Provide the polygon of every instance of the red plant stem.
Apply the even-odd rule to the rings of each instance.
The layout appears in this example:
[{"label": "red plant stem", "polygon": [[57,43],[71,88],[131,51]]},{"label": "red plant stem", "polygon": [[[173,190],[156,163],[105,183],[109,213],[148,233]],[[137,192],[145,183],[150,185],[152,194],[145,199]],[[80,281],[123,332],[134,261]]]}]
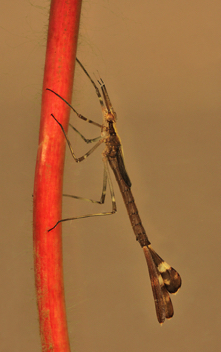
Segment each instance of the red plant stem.
[{"label": "red plant stem", "polygon": [[61,217],[62,189],[65,148],[65,142],[63,134],[51,116],[51,112],[58,119],[67,131],[69,116],[69,109],[64,102],[45,88],[49,88],[58,93],[69,102],[71,101],[77,42],[81,7],[81,0],[52,0],[50,12],[46,58],[43,87],[39,142],[36,165],[34,189],[34,203],[33,220],[34,232],[33,236],[34,242],[35,282],[36,282],[37,300],[39,315],[40,331],[43,351],[64,352],[70,351],[67,327],[65,307],[63,278],[61,224],[57,226],[53,231],[47,232]]}]

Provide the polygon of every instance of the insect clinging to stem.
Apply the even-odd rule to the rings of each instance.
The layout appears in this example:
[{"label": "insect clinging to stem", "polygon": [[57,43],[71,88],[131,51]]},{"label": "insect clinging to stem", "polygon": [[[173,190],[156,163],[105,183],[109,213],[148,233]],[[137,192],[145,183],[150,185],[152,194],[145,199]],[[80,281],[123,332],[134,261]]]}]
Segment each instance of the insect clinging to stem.
[{"label": "insect clinging to stem", "polygon": [[76,59],[78,63],[87,76],[94,87],[95,91],[100,103],[103,117],[103,123],[99,124],[93,121],[88,119],[80,114],[63,98],[51,89],[47,88],[47,90],[58,96],[61,99],[73,110],[78,117],[84,121],[94,125],[101,129],[101,133],[99,137],[92,139],[86,139],[74,126],[70,125],[81,137],[86,143],[96,142],[96,144],[85,154],[79,158],[77,158],[62,125],[52,113],[51,115],[61,128],[73,157],[76,162],[81,162],[91,155],[94,150],[103,143],[106,145],[102,155],[104,165],[103,188],[100,201],[96,201],[75,196],[70,196],[74,198],[83,199],[95,203],[103,204],[105,199],[107,184],[109,185],[112,203],[112,210],[109,212],[103,212],[95,214],[91,214],[59,220],[49,231],[53,230],[59,223],[71,220],[95,216],[110,215],[116,213],[116,204],[114,192],[109,172],[108,164],[110,166],[114,174],[123,198],[133,230],[136,238],[143,250],[148,267],[155,305],[157,318],[160,324],[173,316],[174,312],[172,303],[170,297],[170,293],[176,293],[181,286],[181,278],[177,271],[164,261],[153,249],[141,221],[131,190],[131,182],[125,167],[121,141],[116,129],[116,121],[117,117],[111,102],[105,85],[102,79],[98,79],[100,90],[87,71],[78,59]]}]

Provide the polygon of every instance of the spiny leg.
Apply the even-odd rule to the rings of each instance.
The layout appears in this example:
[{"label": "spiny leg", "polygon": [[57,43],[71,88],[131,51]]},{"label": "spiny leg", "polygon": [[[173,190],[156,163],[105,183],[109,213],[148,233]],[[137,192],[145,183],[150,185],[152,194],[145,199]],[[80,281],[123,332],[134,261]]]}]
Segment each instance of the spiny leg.
[{"label": "spiny leg", "polygon": [[80,136],[87,144],[95,142],[101,139],[101,136],[95,137],[97,138],[89,139],[85,138],[73,125],[69,123],[69,127],[70,125],[71,127],[74,131],[80,135]]},{"label": "spiny leg", "polygon": [[86,122],[90,123],[96,126],[101,128],[103,126],[97,123],[92,120],[88,119],[82,115],[77,112],[66,100],[57,93],[52,90],[48,88],[45,89],[51,92],[57,96],[67,104],[74,112],[78,117]]},{"label": "spiny leg", "polygon": [[82,157],[78,158],[75,155],[71,144],[68,137],[67,136],[61,123],[57,120],[53,114],[50,115],[54,118],[54,119],[59,125],[60,126],[65,137],[71,153],[72,155],[72,156],[76,162],[80,162],[87,158],[98,146],[104,142],[104,139],[100,139],[96,145],[85,154]]},{"label": "spiny leg", "polygon": [[[71,197],[79,199],[83,199],[94,203],[98,203],[100,204],[104,203],[106,193],[107,179],[109,184],[111,194],[112,202],[112,211],[110,212],[101,213],[97,214],[90,214],[83,216],[82,216],[75,218],[70,218],[59,220],[55,225],[55,226],[48,230],[48,232],[55,228],[60,222],[77,219],[89,217],[91,216],[108,215],[112,214],[116,212],[116,205],[115,198],[113,190],[113,187],[111,182],[108,168],[106,163],[104,163],[104,175],[103,188],[101,197],[100,201],[95,201],[88,199],[86,199],[81,197],[73,196],[69,196]],[[51,114],[51,115],[59,125],[60,126],[68,144],[70,150],[73,157],[76,162],[80,162],[82,161],[92,153],[104,140],[100,139],[97,144],[84,155],[82,157],[78,158],[74,155],[73,149],[61,123],[55,118],[53,114]]]},{"label": "spiny leg", "polygon": [[98,80],[99,85],[100,85],[104,100],[103,102],[103,100],[99,89],[87,71],[80,61],[76,58],[76,60],[83,70],[93,85],[95,89],[97,95],[101,106],[103,116],[106,117],[107,113],[107,112],[113,115],[115,118],[116,120],[116,114],[112,106],[107,90],[105,85],[102,79],[100,77],[100,81]]},{"label": "spiny leg", "polygon": [[107,172],[105,167],[104,166],[103,183],[102,193],[101,196],[100,201],[98,201],[82,197],[72,195],[64,194],[63,195],[63,196],[72,198],[86,201],[93,203],[102,204],[104,203],[106,195],[107,181]]},{"label": "spiny leg", "polygon": [[89,74],[80,61],[76,58],[76,60],[83,70],[93,85],[95,89],[97,95],[101,106],[102,112],[104,115],[105,113],[105,109],[106,111],[105,106],[99,89]]},{"label": "spiny leg", "polygon": [[[106,158],[104,161],[104,167],[106,176],[105,177],[107,178],[109,186],[110,190],[111,197],[112,203],[112,211],[108,212],[104,212],[93,214],[88,214],[81,216],[69,218],[67,218],[60,220],[51,228],[47,231],[49,232],[55,228],[59,223],[69,221],[74,220],[91,217],[100,216],[112,215],[113,214],[117,211],[116,204],[116,202],[113,187],[110,177],[109,170],[108,168]],[[100,202],[102,203],[100,204],[104,203],[106,192],[106,183],[107,181],[104,181],[103,185],[103,189]],[[86,200],[94,202],[94,201],[88,199],[84,199]],[[82,199],[84,198],[77,197],[77,198]]]}]

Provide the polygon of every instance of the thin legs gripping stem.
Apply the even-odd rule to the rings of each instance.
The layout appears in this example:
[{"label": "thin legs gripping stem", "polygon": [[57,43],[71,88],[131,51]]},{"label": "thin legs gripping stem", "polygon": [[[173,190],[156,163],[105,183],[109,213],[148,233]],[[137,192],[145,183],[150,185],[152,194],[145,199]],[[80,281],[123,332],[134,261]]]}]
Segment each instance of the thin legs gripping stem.
[{"label": "thin legs gripping stem", "polygon": [[55,228],[58,224],[62,222],[80,219],[90,217],[101,216],[110,215],[114,214],[117,210],[116,206],[116,202],[112,183],[111,180],[107,163],[106,159],[104,159],[104,169],[103,186],[102,193],[100,201],[97,201],[85,198],[74,196],[68,196],[70,197],[82,200],[85,200],[93,203],[104,204],[106,194],[107,180],[109,185],[112,203],[112,211],[108,212],[104,212],[93,214],[88,214],[81,216],[69,218],[62,219],[60,220],[51,228],[47,231],[49,232]]}]

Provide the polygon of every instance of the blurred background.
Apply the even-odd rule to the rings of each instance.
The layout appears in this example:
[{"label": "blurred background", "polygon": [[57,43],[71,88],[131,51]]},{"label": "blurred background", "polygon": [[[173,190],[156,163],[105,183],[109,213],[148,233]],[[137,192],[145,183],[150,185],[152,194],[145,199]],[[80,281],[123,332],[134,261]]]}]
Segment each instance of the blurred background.
[{"label": "blurred background", "polygon": [[[220,21],[221,1],[104,1],[98,0],[91,2],[83,2],[78,51],[78,57],[91,75],[100,75],[105,82],[118,118],[117,126],[123,145],[127,170],[132,182],[132,190],[145,228],[154,249],[181,274],[183,284],[178,294],[172,297],[175,315],[161,327],[157,322],[146,262],[141,249],[134,236],[121,196],[113,176],[118,212],[113,216],[73,221],[63,225],[64,275],[68,324],[72,351],[85,352],[144,352],[152,350],[167,352],[196,352],[219,351],[220,345],[220,230],[221,226],[220,177],[221,104],[220,96],[221,26]],[[1,42],[1,176],[0,297],[0,351],[41,351],[34,281],[32,231],[32,196],[40,117],[40,110],[49,10],[49,1],[14,1],[9,0],[0,4],[1,22],[0,32]],[[77,165],[72,159],[68,150],[65,167],[64,193],[100,200],[103,171],[101,147],[84,162]],[[72,104],[78,112],[101,124],[102,118],[99,103],[92,85],[77,65]],[[103,207],[76,200],[64,198],[63,216],[68,217],[111,210],[111,203],[109,195]],[[101,132],[96,127],[85,124],[72,115],[71,122],[88,138],[96,137]],[[78,157],[89,149],[80,138],[70,130],[70,137]]]}]

